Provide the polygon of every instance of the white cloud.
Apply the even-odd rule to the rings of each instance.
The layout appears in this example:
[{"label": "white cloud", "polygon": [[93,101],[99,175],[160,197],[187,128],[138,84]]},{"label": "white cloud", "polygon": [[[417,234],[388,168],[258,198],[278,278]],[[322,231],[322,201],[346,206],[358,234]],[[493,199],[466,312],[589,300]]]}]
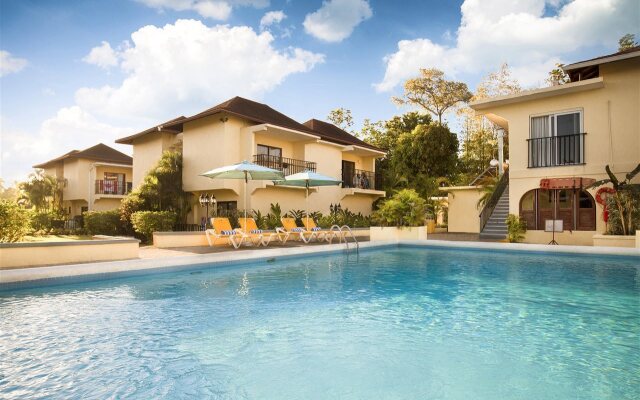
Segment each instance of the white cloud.
[{"label": "white cloud", "polygon": [[[383,80],[373,86],[379,91],[389,91],[409,77],[416,75],[419,68],[430,67],[440,68],[451,76],[461,73],[483,73],[497,68],[501,63],[506,62],[517,71],[522,72],[517,77],[525,86],[534,85],[543,81],[553,65],[561,60],[561,54],[589,46],[615,44],[621,35],[637,29],[637,6],[633,0],[574,0],[565,4],[555,0],[524,0],[520,1],[502,0],[465,0],[461,7],[462,19],[457,34],[455,45],[451,46],[437,44],[426,38],[398,41],[398,51],[385,57],[386,70]],[[549,16],[547,6],[551,6],[554,15]]]},{"label": "white cloud", "polygon": [[303,25],[307,33],[319,39],[329,42],[339,42],[350,36],[356,26],[372,16],[372,10],[367,0],[328,0],[323,2],[321,8],[314,12],[306,15]]},{"label": "white cloud", "polygon": [[269,11],[261,18],[260,23],[260,30],[262,31],[274,24],[278,24],[284,20],[288,16],[282,11]]},{"label": "white cloud", "polygon": [[0,50],[0,77],[5,76],[12,73],[17,73],[28,65],[28,61],[25,59],[15,57],[8,52],[9,51]]},{"label": "white cloud", "polygon": [[272,46],[273,36],[268,32],[257,34],[251,27],[206,26],[197,20],[179,20],[163,27],[146,26],[133,33],[131,46],[119,53],[120,67],[126,76],[121,85],[79,89],[76,94],[77,104],[91,113],[118,119],[135,119],[140,117],[153,120],[164,119],[180,114],[197,111],[203,107],[236,95],[258,98],[278,85],[290,74],[308,71],[318,63],[323,62],[325,56],[297,48],[290,48],[281,52]]},{"label": "white cloud", "polygon": [[88,55],[83,58],[82,60],[87,63],[96,65],[102,68],[108,69],[108,68],[118,66],[118,54],[111,46],[108,42],[102,41],[100,46],[93,47]]},{"label": "white cloud", "polygon": [[233,6],[252,6],[256,8],[260,8],[268,6],[269,0],[136,0],[149,7],[157,9],[161,11],[167,9],[178,11],[194,11],[203,17],[223,21],[228,19],[231,14]]},{"label": "white cloud", "polygon": [[25,132],[14,129],[6,118],[1,119],[0,130],[2,138],[2,176],[6,181],[23,180],[32,171],[31,166],[48,160],[61,155],[73,149],[83,149],[102,142],[121,151],[131,153],[130,146],[114,145],[114,140],[132,132],[131,128],[116,127],[99,121],[91,115],[77,106],[61,108],[54,116],[42,122],[38,131],[34,132]]},{"label": "white cloud", "polygon": [[308,71],[323,60],[325,56],[297,48],[279,50],[273,47],[273,37],[269,32],[257,33],[249,27],[207,26],[195,20],[179,20],[163,27],[145,26],[132,34],[130,42],[113,50],[118,61],[117,66],[125,76],[120,85],[82,88],[76,91],[76,104],[63,108],[33,131],[16,130],[4,119],[0,119],[0,154],[2,158],[2,176],[8,181],[24,177],[29,173],[31,165],[56,157],[74,148],[80,149],[94,145],[100,142],[130,152],[130,146],[115,145],[114,140],[181,114],[189,115],[236,95],[257,99],[280,84],[291,74]]}]

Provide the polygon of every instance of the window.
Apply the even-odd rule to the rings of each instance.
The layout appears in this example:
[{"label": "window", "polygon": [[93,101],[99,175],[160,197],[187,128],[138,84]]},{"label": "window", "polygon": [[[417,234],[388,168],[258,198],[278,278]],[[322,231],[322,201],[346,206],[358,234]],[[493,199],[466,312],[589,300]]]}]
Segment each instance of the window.
[{"label": "window", "polygon": [[220,201],[218,202],[217,203],[217,215],[221,217],[226,217],[234,215],[237,209],[237,202],[235,201]]},{"label": "window", "polygon": [[280,148],[265,145],[259,144],[257,146],[257,154],[259,155],[263,155],[273,157],[278,157],[278,158],[282,157],[282,149]]},{"label": "window", "polygon": [[573,111],[532,117],[530,123],[529,154],[529,167],[541,167],[580,164],[584,162],[584,150],[582,122],[582,111]]}]

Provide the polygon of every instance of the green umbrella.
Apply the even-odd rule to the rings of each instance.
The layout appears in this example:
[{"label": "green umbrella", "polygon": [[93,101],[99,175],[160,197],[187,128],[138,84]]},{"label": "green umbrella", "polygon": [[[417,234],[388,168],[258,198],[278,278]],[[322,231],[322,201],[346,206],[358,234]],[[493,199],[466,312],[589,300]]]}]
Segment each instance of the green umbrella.
[{"label": "green umbrella", "polygon": [[214,169],[200,175],[203,176],[214,179],[244,179],[245,183],[244,210],[244,217],[246,223],[247,213],[247,186],[248,180],[279,180],[284,179],[283,172],[251,163],[245,160],[243,162]]},{"label": "green umbrella", "polygon": [[335,186],[339,185],[343,182],[334,178],[310,171],[299,172],[285,177],[284,180],[278,180],[273,183],[277,185],[304,187],[306,188],[305,204],[305,210],[308,226],[308,201],[309,187],[328,186]]}]

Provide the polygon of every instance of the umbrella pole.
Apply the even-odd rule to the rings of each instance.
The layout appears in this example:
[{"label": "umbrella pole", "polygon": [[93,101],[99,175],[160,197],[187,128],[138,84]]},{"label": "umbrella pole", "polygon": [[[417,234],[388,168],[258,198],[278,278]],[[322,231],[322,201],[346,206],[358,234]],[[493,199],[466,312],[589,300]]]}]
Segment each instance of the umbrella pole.
[{"label": "umbrella pole", "polygon": [[305,204],[305,208],[306,222],[305,228],[306,230],[309,225],[309,221],[308,204],[309,186],[309,184],[307,180],[306,187]]},{"label": "umbrella pole", "polygon": [[246,170],[245,172],[245,184],[244,203],[244,217],[245,223],[244,225],[246,228],[247,224],[247,194],[248,178],[248,174]]}]

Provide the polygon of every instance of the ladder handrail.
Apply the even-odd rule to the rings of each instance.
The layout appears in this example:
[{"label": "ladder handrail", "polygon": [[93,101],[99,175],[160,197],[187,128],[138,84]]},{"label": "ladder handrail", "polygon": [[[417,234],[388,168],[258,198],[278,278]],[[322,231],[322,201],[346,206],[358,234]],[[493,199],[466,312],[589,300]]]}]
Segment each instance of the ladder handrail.
[{"label": "ladder handrail", "polygon": [[[344,226],[340,227],[341,232],[346,228],[350,235],[353,239],[355,244],[356,244],[356,252],[360,251],[359,250],[359,244],[356,238],[351,229],[348,225],[342,225]],[[345,235],[345,242],[348,250],[348,242]]]},{"label": "ladder handrail", "polygon": [[341,243],[343,239],[344,239],[347,250],[349,249],[349,246],[348,241],[346,235],[343,234],[347,231],[351,237],[352,237],[354,242],[356,245],[356,250],[358,253],[359,249],[359,244],[356,238],[351,229],[348,225],[344,225],[341,227],[337,225],[333,224],[329,230],[332,232],[335,230],[340,233],[339,234],[339,242]]}]

